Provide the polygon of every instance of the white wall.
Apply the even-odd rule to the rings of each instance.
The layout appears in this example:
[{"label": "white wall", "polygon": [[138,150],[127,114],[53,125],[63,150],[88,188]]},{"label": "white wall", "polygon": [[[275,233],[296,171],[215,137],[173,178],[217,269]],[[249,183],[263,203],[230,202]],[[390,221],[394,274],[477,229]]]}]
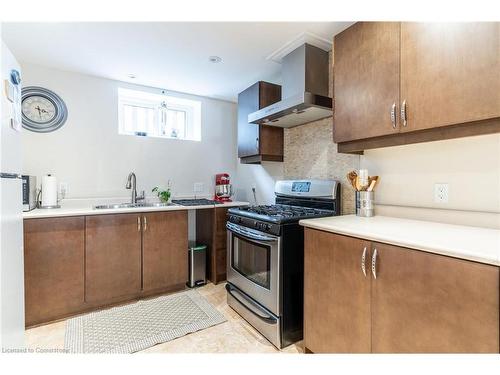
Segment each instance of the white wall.
[{"label": "white wall", "polygon": [[[117,98],[117,87],[135,88],[126,83],[27,64],[23,64],[24,85],[38,85],[53,90],[62,97],[68,107],[69,115],[65,125],[54,133],[42,134],[25,131],[23,135],[24,157],[23,173],[40,176],[47,173],[56,175],[59,181],[68,183],[68,197],[120,197],[129,195],[131,191],[124,189],[128,172],[134,171],[137,176],[138,190],[146,190],[146,194],[151,194],[151,188],[158,184],[165,185],[170,178],[173,185],[173,194],[179,196],[193,196],[193,183],[200,182],[205,184],[204,196],[213,194],[214,174],[225,171],[235,177],[237,164],[236,147],[236,104],[224,101],[189,95],[182,96],[202,100],[202,141],[200,142],[118,135]],[[151,92],[160,92],[156,88],[138,87]]]},{"label": "white wall", "polygon": [[170,179],[173,185],[173,193],[177,196],[193,196],[193,184],[200,181],[206,185],[203,195],[212,195],[215,173],[230,172],[235,189],[235,199],[254,202],[251,188],[255,185],[258,204],[274,203],[274,182],[283,176],[283,163],[265,163],[261,165],[241,165],[237,158],[237,107],[235,103],[182,94],[186,98],[202,100],[202,142],[197,142],[118,135],[117,96],[117,87],[134,88],[155,92],[160,90],[146,87],[23,63],[23,85],[39,85],[55,91],[66,101],[69,113],[68,120],[64,126],[53,133],[39,134],[23,130],[24,161],[23,173],[39,176],[48,173],[56,175],[59,181],[68,184],[67,198],[106,197],[127,197],[131,192],[124,188],[129,171],[136,171],[139,189],[150,195],[152,186],[164,184]]},{"label": "white wall", "polygon": [[[238,200],[250,202],[252,204],[271,204],[275,202],[274,187],[276,181],[282,179],[284,174],[283,169],[283,163],[279,162],[264,162],[260,165],[242,164],[238,163],[237,168],[237,177],[235,189],[235,198]],[[255,197],[253,196],[252,187],[255,187]]]},{"label": "white wall", "polygon": [[[366,150],[360,161],[361,167],[368,169],[370,174],[382,176],[376,190],[377,213],[380,214],[496,228],[500,228],[500,134],[487,135],[370,150]],[[434,203],[434,183],[449,183],[449,203]]]}]

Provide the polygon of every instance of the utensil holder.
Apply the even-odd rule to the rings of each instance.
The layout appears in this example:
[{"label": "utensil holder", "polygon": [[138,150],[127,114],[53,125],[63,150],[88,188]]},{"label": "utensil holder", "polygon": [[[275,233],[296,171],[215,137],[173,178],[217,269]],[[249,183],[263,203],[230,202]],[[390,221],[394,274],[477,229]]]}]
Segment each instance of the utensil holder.
[{"label": "utensil holder", "polygon": [[362,217],[370,217],[374,216],[374,191],[356,191],[356,215]]}]

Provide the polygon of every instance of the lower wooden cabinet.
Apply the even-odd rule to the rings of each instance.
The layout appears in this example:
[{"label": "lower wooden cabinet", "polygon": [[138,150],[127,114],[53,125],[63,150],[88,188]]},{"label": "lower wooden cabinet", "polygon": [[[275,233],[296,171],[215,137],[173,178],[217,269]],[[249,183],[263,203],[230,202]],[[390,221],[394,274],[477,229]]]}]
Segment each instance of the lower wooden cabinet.
[{"label": "lower wooden cabinet", "polygon": [[122,214],[108,214],[87,216],[24,220],[25,303],[26,326],[31,326],[55,320],[86,311],[151,295],[184,289],[187,279],[188,233],[187,210],[176,211]]},{"label": "lower wooden cabinet", "polygon": [[227,208],[219,207],[212,209],[208,209],[198,210],[196,214],[196,235],[197,241],[201,244],[207,245],[208,250],[207,265],[207,277],[214,285],[226,279],[227,239],[226,225],[227,219]]},{"label": "lower wooden cabinet", "polygon": [[325,232],[305,230],[305,247],[304,272],[305,276],[304,285],[304,328],[307,348],[316,353],[366,353],[371,351],[370,342],[370,306],[368,302],[370,298],[370,279],[365,277],[360,271],[360,260],[364,249],[369,249],[370,242],[331,234]]},{"label": "lower wooden cabinet", "polygon": [[143,214],[143,288],[144,292],[148,292],[182,286],[186,283],[188,276],[187,251],[188,251],[188,227],[187,210],[175,211]]},{"label": "lower wooden cabinet", "polygon": [[305,233],[305,269],[304,344],[307,351],[321,353],[362,352],[385,353],[499,353],[499,267],[383,244],[306,228]]},{"label": "lower wooden cabinet", "polygon": [[498,267],[398,247],[379,243],[372,243],[372,249],[377,251],[376,280],[372,280],[372,351],[378,353],[392,353],[396,352],[411,353],[447,352],[460,353],[499,353],[499,271]]},{"label": "lower wooden cabinet", "polygon": [[85,226],[84,217],[70,217],[62,218],[29,219],[24,221],[24,259],[25,281],[25,320],[27,327],[70,315],[81,310],[84,300],[84,230]]},{"label": "lower wooden cabinet", "polygon": [[142,215],[133,214],[94,215],[86,217],[86,253],[85,261],[86,267],[85,290],[86,302],[90,303],[114,301],[138,294],[141,290],[141,223]]}]

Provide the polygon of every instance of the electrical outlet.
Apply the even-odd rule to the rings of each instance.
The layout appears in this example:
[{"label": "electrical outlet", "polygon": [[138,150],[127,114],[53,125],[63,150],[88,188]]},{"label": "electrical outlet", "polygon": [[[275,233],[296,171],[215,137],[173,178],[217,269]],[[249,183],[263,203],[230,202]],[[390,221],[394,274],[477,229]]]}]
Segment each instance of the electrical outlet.
[{"label": "electrical outlet", "polygon": [[434,184],[434,202],[437,203],[448,203],[449,197],[449,185],[445,183]]},{"label": "electrical outlet", "polygon": [[60,199],[64,199],[66,197],[68,190],[68,184],[65,182],[61,182],[59,185],[59,197]]},{"label": "electrical outlet", "polygon": [[204,184],[202,183],[194,183],[193,188],[193,190],[195,194],[198,193],[203,193],[204,189]]}]

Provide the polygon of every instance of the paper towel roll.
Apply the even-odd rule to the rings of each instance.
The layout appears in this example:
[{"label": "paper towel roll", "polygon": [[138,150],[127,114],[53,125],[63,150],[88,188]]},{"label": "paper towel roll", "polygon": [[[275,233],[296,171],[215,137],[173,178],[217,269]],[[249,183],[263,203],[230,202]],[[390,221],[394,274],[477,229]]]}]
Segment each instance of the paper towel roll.
[{"label": "paper towel roll", "polygon": [[57,181],[56,177],[49,174],[42,177],[41,190],[42,188],[42,198],[41,207],[52,207],[58,205],[57,198]]}]

